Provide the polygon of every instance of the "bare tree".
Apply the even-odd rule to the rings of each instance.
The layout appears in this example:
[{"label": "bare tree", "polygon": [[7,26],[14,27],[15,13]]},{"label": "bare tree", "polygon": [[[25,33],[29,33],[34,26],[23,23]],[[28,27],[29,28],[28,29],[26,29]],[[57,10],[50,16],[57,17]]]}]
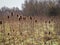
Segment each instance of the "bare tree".
[{"label": "bare tree", "polygon": [[55,7],[55,3],[52,1],[44,1],[32,0],[27,1],[27,0],[25,2],[25,4],[23,4],[23,11],[24,15],[43,15],[41,14],[48,15],[46,14],[50,15],[47,13],[51,11],[48,9],[52,9],[52,7]]}]

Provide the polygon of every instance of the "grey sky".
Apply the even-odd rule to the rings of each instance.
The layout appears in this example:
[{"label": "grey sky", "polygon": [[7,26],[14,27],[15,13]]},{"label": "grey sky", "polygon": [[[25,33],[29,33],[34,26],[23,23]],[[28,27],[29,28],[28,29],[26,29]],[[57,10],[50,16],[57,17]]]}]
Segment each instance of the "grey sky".
[{"label": "grey sky", "polygon": [[17,8],[22,9],[22,4],[23,4],[25,0],[0,0],[0,8],[5,6],[9,8],[15,7],[19,7]]}]

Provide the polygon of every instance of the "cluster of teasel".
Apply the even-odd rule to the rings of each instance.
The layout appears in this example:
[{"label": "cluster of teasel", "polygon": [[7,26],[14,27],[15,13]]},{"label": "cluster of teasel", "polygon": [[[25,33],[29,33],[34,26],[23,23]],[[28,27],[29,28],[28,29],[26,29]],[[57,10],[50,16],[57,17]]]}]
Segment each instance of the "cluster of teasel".
[{"label": "cluster of teasel", "polygon": [[[13,23],[8,21],[4,23],[2,22],[4,21],[0,21],[0,45],[50,45],[48,44],[55,45],[53,44],[59,45],[60,41],[58,40],[60,40],[59,35],[56,34],[55,29],[55,25],[56,25],[54,21],[49,21],[45,19],[45,17],[42,18],[38,16],[33,17],[35,16],[24,16],[26,17],[17,15],[18,18],[19,16],[18,20],[20,21],[16,21],[14,22],[13,20]],[[13,16],[13,13],[11,13],[11,16]],[[11,17],[7,16],[8,19]],[[40,20],[40,18],[41,18],[41,19]],[[43,20],[43,18],[44,18],[44,19]],[[45,20],[47,21],[44,21]]]}]

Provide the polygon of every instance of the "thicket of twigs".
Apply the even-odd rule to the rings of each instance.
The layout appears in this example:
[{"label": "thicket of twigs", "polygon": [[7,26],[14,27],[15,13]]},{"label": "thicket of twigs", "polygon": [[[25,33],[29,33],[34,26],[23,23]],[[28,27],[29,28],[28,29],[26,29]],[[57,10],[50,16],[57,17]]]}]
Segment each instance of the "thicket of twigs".
[{"label": "thicket of twigs", "polygon": [[59,6],[60,2],[59,3],[60,0],[56,1],[42,1],[38,0],[40,1],[36,0],[26,0],[24,4],[23,5],[23,14],[26,15],[43,15],[54,16],[59,15],[60,11],[60,6],[59,8],[60,4]]}]

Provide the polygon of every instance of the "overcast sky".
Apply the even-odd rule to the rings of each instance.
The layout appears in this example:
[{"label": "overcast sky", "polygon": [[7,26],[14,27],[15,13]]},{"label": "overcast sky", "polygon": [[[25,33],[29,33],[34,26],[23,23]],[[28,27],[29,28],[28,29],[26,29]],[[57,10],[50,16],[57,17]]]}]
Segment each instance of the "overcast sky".
[{"label": "overcast sky", "polygon": [[19,7],[17,8],[22,9],[22,4],[23,4],[25,0],[0,0],[0,8],[5,6],[10,8],[15,7]]}]

